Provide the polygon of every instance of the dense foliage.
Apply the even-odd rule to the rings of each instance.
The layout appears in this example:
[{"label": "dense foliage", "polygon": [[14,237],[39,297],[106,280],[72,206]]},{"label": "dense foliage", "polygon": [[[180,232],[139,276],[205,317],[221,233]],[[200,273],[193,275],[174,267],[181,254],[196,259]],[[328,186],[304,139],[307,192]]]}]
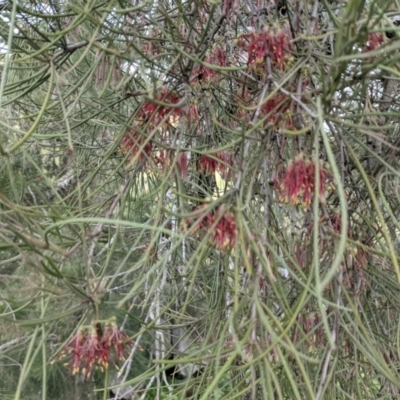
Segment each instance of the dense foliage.
[{"label": "dense foliage", "polygon": [[400,45],[400,3],[395,0],[178,0],[125,0],[17,1],[5,0],[0,3],[1,80],[0,85],[0,399],[319,399],[398,399],[400,390],[400,256],[399,229],[400,203],[398,62]]}]

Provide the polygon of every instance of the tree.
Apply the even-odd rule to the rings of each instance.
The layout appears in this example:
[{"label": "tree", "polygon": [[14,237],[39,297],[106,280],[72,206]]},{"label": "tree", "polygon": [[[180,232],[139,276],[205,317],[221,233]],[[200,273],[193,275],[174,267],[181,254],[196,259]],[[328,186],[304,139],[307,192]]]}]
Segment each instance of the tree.
[{"label": "tree", "polygon": [[2,67],[0,90],[1,117],[0,227],[1,243],[1,355],[2,397],[18,399],[100,398],[297,399],[397,398],[400,389],[398,336],[399,280],[399,192],[397,75],[398,42],[398,2],[377,0],[344,2],[323,0],[245,1],[51,1],[4,1],[1,6]]}]

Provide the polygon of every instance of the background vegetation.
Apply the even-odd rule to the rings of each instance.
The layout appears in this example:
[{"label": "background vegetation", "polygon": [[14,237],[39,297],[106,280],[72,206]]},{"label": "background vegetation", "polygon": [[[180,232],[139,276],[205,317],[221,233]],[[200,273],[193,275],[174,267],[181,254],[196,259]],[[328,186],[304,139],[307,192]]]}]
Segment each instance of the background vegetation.
[{"label": "background vegetation", "polygon": [[23,399],[395,399],[399,397],[400,321],[399,216],[400,212],[399,119],[400,2],[396,0],[207,0],[7,1],[0,2],[0,106],[0,399]]}]

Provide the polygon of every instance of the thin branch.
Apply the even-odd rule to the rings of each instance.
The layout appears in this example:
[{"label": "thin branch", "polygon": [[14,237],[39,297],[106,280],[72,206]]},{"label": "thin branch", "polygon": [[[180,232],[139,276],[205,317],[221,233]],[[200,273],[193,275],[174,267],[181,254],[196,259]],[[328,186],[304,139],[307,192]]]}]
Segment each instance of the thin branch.
[{"label": "thin branch", "polygon": [[71,44],[64,47],[59,51],[54,54],[51,60],[53,61],[57,58],[61,57],[63,55],[72,53],[78,49],[82,48],[90,44],[90,43],[105,40],[106,38],[105,36],[101,36],[93,40],[87,41],[83,41]]}]

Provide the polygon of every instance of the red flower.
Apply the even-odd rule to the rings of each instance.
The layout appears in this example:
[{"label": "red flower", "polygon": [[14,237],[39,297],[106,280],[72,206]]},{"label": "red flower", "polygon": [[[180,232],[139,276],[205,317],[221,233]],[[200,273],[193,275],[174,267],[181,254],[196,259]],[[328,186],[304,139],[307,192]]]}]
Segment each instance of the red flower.
[{"label": "red flower", "polygon": [[75,336],[66,344],[64,348],[61,352],[58,359],[66,358],[67,354],[71,354],[71,358],[69,364],[70,370],[72,375],[76,375],[80,369],[83,351],[83,346],[85,339],[86,333],[80,329]]},{"label": "red flower", "polygon": [[287,127],[292,127],[293,123],[291,117],[285,118],[285,114],[290,108],[291,103],[290,99],[286,96],[282,94],[277,94],[267,101],[262,105],[261,109],[266,116],[269,123],[276,127],[283,124]]},{"label": "red flower", "polygon": [[181,226],[182,232],[192,234],[200,230],[205,232],[211,230],[210,237],[210,242],[218,249],[223,251],[225,250],[230,251],[235,246],[237,239],[237,232],[235,218],[230,212],[226,211],[224,206],[220,206],[216,212],[211,211],[208,204],[204,204],[193,210],[193,216],[182,220]]},{"label": "red flower", "polygon": [[210,175],[215,174],[218,165],[218,161],[214,158],[209,157],[205,155],[203,155],[199,158],[198,165],[199,172],[203,172],[207,175]]},{"label": "red flower", "polygon": [[[165,120],[167,120],[169,116],[174,118],[179,117],[182,113],[182,109],[177,107],[168,107],[168,105],[160,105],[150,100],[145,103],[142,107],[138,115],[139,118],[146,122],[149,121],[156,126]],[[176,92],[169,92],[167,88],[163,88],[157,96],[156,99],[159,102],[174,105],[178,104],[181,99]]]},{"label": "red flower", "polygon": [[58,360],[64,359],[68,355],[72,355],[68,364],[72,375],[76,375],[79,371],[85,375],[86,379],[89,379],[96,364],[98,359],[97,354],[99,350],[99,339],[97,331],[92,327],[84,327],[79,329],[77,333],[65,346],[57,359]]},{"label": "red flower", "polygon": [[181,152],[177,155],[175,161],[174,151],[170,150],[169,151],[165,150],[159,150],[158,156],[154,157],[154,161],[160,168],[162,172],[166,171],[168,167],[175,166],[183,179],[188,179],[188,169],[189,165],[190,153],[188,152]]},{"label": "red flower", "polygon": [[201,66],[194,69],[193,72],[194,77],[192,81],[195,82],[209,82],[213,80],[217,74],[217,72],[216,71],[211,69],[204,66]]},{"label": "red flower", "polygon": [[220,172],[221,176],[226,179],[230,168],[233,164],[233,155],[226,153],[225,151],[216,153],[213,157],[206,156],[208,155],[203,155],[199,158],[198,163],[198,168],[199,172],[203,172],[208,175],[213,175],[216,171]]},{"label": "red flower", "polygon": [[237,232],[235,219],[231,213],[226,211],[225,210],[224,206],[220,206],[215,215],[209,215],[207,221],[207,225],[213,230],[210,239],[217,249],[222,250],[226,250],[230,251],[236,245],[237,237]]},{"label": "red flower", "polygon": [[226,52],[220,47],[216,47],[213,53],[213,56],[216,60],[219,66],[226,66],[227,64],[227,59]]},{"label": "red flower", "polygon": [[280,30],[275,37],[275,39],[272,46],[272,50],[273,58],[272,63],[276,65],[280,68],[281,68],[286,65],[286,52],[288,51],[289,47],[289,42],[288,35],[281,30]]},{"label": "red flower", "polygon": [[223,151],[218,153],[217,152],[217,157],[220,161],[217,165],[217,169],[223,179],[230,179],[232,174],[232,167],[234,163],[234,155]]},{"label": "red flower", "polygon": [[[280,69],[284,68],[287,62],[287,56],[290,46],[288,33],[283,30],[279,30],[278,32],[271,32],[266,28],[260,32],[252,32],[249,34],[242,35],[242,38],[249,40],[248,49],[248,62],[247,62],[249,69],[258,69],[260,66],[263,71],[265,71],[265,60],[267,56],[271,57],[271,65]],[[243,41],[239,42],[243,45]]]},{"label": "red flower", "polygon": [[367,37],[366,44],[364,47],[363,52],[367,52],[371,51],[380,46],[380,45],[383,41],[383,37],[381,33],[369,33]]},{"label": "red flower", "polygon": [[70,370],[73,376],[80,372],[84,375],[86,379],[90,378],[94,369],[98,368],[103,371],[108,369],[111,349],[113,349],[117,358],[121,361],[124,357],[125,346],[133,341],[124,333],[119,330],[113,318],[110,323],[107,323],[104,335],[102,332],[100,323],[95,323],[94,325],[80,328],[77,333],[64,347],[57,358],[51,362],[63,359],[69,355],[71,356],[69,363]]},{"label": "red flower", "polygon": [[122,154],[129,154],[129,158],[135,158],[139,154],[138,159],[139,157],[139,162],[144,160],[150,157],[152,153],[152,143],[142,136],[141,136],[136,132],[132,129],[129,129],[128,133],[124,136],[120,144],[119,149]]},{"label": "red flower", "polygon": [[[308,207],[311,203],[314,197],[316,184],[315,179],[316,171],[316,167],[314,162],[310,160],[305,160],[301,153],[290,165],[279,188],[285,201],[288,201],[295,206],[301,202],[304,207]],[[318,190],[321,201],[324,201],[325,181],[329,175],[321,164],[319,167],[319,186]]]},{"label": "red flower", "polygon": [[99,354],[101,350],[100,339],[96,329],[94,327],[90,327],[85,337],[85,341],[83,343],[83,352],[81,356],[82,369],[82,373],[86,376],[86,379],[89,379],[93,371],[94,367],[98,364]]},{"label": "red flower", "polygon": [[[192,77],[191,81],[195,83],[200,81],[204,82],[208,82],[213,80],[218,74],[218,72],[203,65],[194,68],[192,73]],[[206,63],[220,66],[221,67],[227,65],[227,60],[226,53],[221,47],[217,47],[212,50],[210,54],[205,60]]]},{"label": "red flower", "polygon": [[119,360],[125,360],[124,353],[126,344],[132,344],[132,340],[123,332],[121,332],[115,322],[116,321],[111,321],[113,322],[107,324],[104,334],[102,338],[102,346],[109,349],[113,348],[115,352],[116,358]]}]

